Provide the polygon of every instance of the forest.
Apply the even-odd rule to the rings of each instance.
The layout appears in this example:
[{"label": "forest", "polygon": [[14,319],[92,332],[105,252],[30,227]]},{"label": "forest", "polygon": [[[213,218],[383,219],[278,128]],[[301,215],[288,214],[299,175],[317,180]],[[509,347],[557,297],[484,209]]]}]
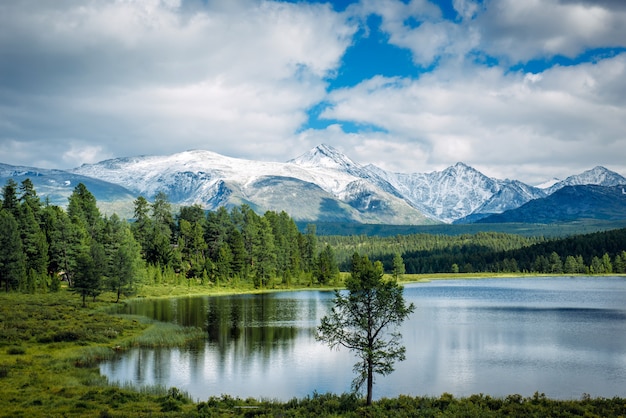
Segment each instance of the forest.
[{"label": "forest", "polygon": [[134,202],[134,220],[121,220],[117,215],[103,216],[93,195],[82,183],[75,187],[65,208],[49,204],[38,196],[30,180],[26,179],[19,185],[10,179],[2,189],[0,216],[0,285],[6,292],[41,293],[58,290],[63,283],[82,298],[83,305],[104,291],[116,292],[117,299],[134,294],[140,284],[191,283],[200,285],[245,286],[264,288],[339,284],[340,271],[348,271],[351,256],[356,252],[383,263],[387,274],[469,273],[609,274],[626,272],[626,228],[573,236],[560,239],[495,232],[456,235],[414,234],[379,237],[359,235],[341,236],[316,235],[316,225],[308,224],[302,232],[287,213],[269,211],[260,216],[247,205],[207,212],[197,205],[181,207],[175,214],[166,194],[158,193],[151,202],[140,195]]},{"label": "forest", "polygon": [[463,234],[455,236],[422,234],[400,235],[392,237],[338,236],[321,237],[320,241],[332,247],[337,255],[341,269],[345,269],[349,262],[349,258],[355,251],[367,254],[373,259],[382,261],[386,271],[393,271],[394,259],[400,254],[408,274],[457,273],[526,273],[549,274],[599,274],[626,273],[626,228],[572,236],[565,238],[525,237],[520,235],[491,232],[479,232],[473,235]]},{"label": "forest", "polygon": [[62,281],[86,302],[87,298],[95,298],[104,290],[116,292],[118,297],[133,294],[141,282],[157,284],[188,280],[204,284],[233,284],[249,283],[258,288],[273,287],[277,285],[305,284],[330,282],[340,275],[332,247],[318,249],[315,229],[312,224],[304,234],[298,230],[293,220],[285,213],[267,212],[261,217],[246,205],[233,208],[230,212],[223,208],[207,213],[198,206],[183,207],[174,215],[166,194],[158,193],[152,203],[140,196],[134,201],[134,222],[120,219],[117,215],[102,216],[92,193],[81,183],[76,186],[68,200],[67,209],[41,202],[31,182],[27,179],[19,185],[10,180],[3,188],[0,215],[0,284],[6,292],[17,290],[26,293],[57,291]]}]

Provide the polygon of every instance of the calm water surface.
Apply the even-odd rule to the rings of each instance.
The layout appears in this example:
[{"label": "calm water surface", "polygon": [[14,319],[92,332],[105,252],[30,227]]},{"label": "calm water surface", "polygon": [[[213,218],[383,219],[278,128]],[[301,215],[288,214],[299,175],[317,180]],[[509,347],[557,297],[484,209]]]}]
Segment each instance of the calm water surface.
[{"label": "calm water surface", "polygon": [[[579,398],[584,392],[594,396],[626,396],[626,278],[549,278],[450,280],[405,286],[405,298],[417,308],[401,329],[408,359],[396,364],[396,371],[387,377],[376,377],[374,398],[408,395],[439,395],[445,391],[459,396],[481,393],[499,396],[515,393],[530,397],[536,390],[554,398]],[[188,348],[164,349],[134,349],[102,364],[99,370],[112,381],[141,385],[174,386],[189,393],[195,399],[203,400],[213,395],[228,394],[236,396],[287,400],[316,392],[349,392],[355,358],[348,350],[332,351],[314,339],[315,329],[332,304],[333,292],[307,291],[221,297],[201,297],[139,302],[127,305],[124,312],[145,315],[158,320],[203,327],[207,332],[207,340]]]}]

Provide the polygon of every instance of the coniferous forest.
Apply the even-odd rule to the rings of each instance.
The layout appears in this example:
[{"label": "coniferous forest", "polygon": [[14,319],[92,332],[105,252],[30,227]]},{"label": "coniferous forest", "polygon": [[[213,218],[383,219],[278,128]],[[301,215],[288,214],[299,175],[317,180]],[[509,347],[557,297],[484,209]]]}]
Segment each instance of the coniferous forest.
[{"label": "coniferous forest", "polygon": [[250,284],[257,288],[331,282],[340,275],[332,247],[318,248],[314,225],[310,225],[305,233],[301,233],[292,219],[285,213],[266,212],[262,217],[245,205],[227,211],[224,207],[208,214],[198,206],[183,207],[174,215],[166,194],[158,193],[151,203],[141,196],[134,201],[134,222],[120,219],[117,215],[103,216],[100,212],[95,198],[83,184],[77,185],[69,198],[66,209],[42,202],[28,179],[18,185],[10,180],[2,189],[2,208],[0,212],[1,249],[0,258],[0,284],[5,291],[32,293],[58,290],[61,281],[81,296],[84,303],[104,290],[116,292],[117,298],[134,293],[140,283],[161,284],[188,280],[202,284],[240,285]]}]

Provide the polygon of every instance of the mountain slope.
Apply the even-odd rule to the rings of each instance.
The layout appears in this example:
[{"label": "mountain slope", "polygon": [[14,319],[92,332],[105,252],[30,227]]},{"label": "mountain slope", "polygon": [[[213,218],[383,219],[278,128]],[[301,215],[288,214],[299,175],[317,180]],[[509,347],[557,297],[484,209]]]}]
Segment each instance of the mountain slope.
[{"label": "mountain slope", "polygon": [[626,178],[617,173],[616,173],[601,166],[597,166],[592,169],[579,174],[570,176],[565,179],[554,184],[547,189],[547,193],[551,194],[562,188],[567,186],[586,185],[596,185],[609,187],[612,186],[622,185],[626,184]]},{"label": "mountain slope", "polygon": [[68,198],[79,183],[83,183],[99,202],[103,202],[107,206],[116,205],[121,207],[126,202],[132,202],[134,197],[131,191],[117,184],[82,175],[61,170],[47,169],[0,164],[0,180],[4,185],[10,178],[19,184],[27,178],[31,180],[38,195],[43,201],[47,200],[53,205],[66,206]]},{"label": "mountain slope", "polygon": [[388,181],[415,206],[428,215],[448,223],[473,216],[479,218],[494,213],[499,213],[505,210],[518,207],[530,200],[545,196],[545,192],[517,181],[491,179],[473,168],[462,163],[458,163],[439,172],[406,174],[386,172],[373,166],[368,168]]},{"label": "mountain slope", "polygon": [[113,159],[77,168],[73,172],[109,181],[115,181],[137,194],[151,198],[159,191],[165,192],[173,202],[185,205],[198,204],[208,209],[214,209],[220,205],[230,206],[245,203],[262,213],[266,210],[284,210],[298,221],[326,219],[330,221],[426,224],[434,222],[400,197],[379,187],[376,181],[364,181],[361,176],[365,173],[361,167],[340,153],[326,146],[319,146],[300,157],[287,163],[267,162],[231,158],[207,151],[189,151],[172,155]]},{"label": "mountain slope", "polygon": [[531,223],[546,223],[567,222],[585,219],[610,220],[623,220],[626,216],[626,186],[613,186],[609,187],[593,185],[576,185],[563,187],[547,197],[531,201],[518,208],[499,214],[492,215],[478,221],[480,223],[508,223],[512,222]]}]

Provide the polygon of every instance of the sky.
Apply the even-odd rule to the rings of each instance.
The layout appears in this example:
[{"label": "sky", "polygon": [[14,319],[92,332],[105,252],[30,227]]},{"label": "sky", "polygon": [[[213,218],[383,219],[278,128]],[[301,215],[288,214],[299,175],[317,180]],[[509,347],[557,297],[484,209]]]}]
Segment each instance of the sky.
[{"label": "sky", "polygon": [[170,154],[198,148],[233,157],[270,161],[287,161],[322,143],[334,146],[359,164],[373,164],[393,172],[426,173],[463,162],[492,177],[538,184],[555,177],[562,179],[600,165],[626,176],[626,0],[362,0],[356,1],[185,0],[0,0],[0,163],[46,168],[70,168],[115,157]]}]

